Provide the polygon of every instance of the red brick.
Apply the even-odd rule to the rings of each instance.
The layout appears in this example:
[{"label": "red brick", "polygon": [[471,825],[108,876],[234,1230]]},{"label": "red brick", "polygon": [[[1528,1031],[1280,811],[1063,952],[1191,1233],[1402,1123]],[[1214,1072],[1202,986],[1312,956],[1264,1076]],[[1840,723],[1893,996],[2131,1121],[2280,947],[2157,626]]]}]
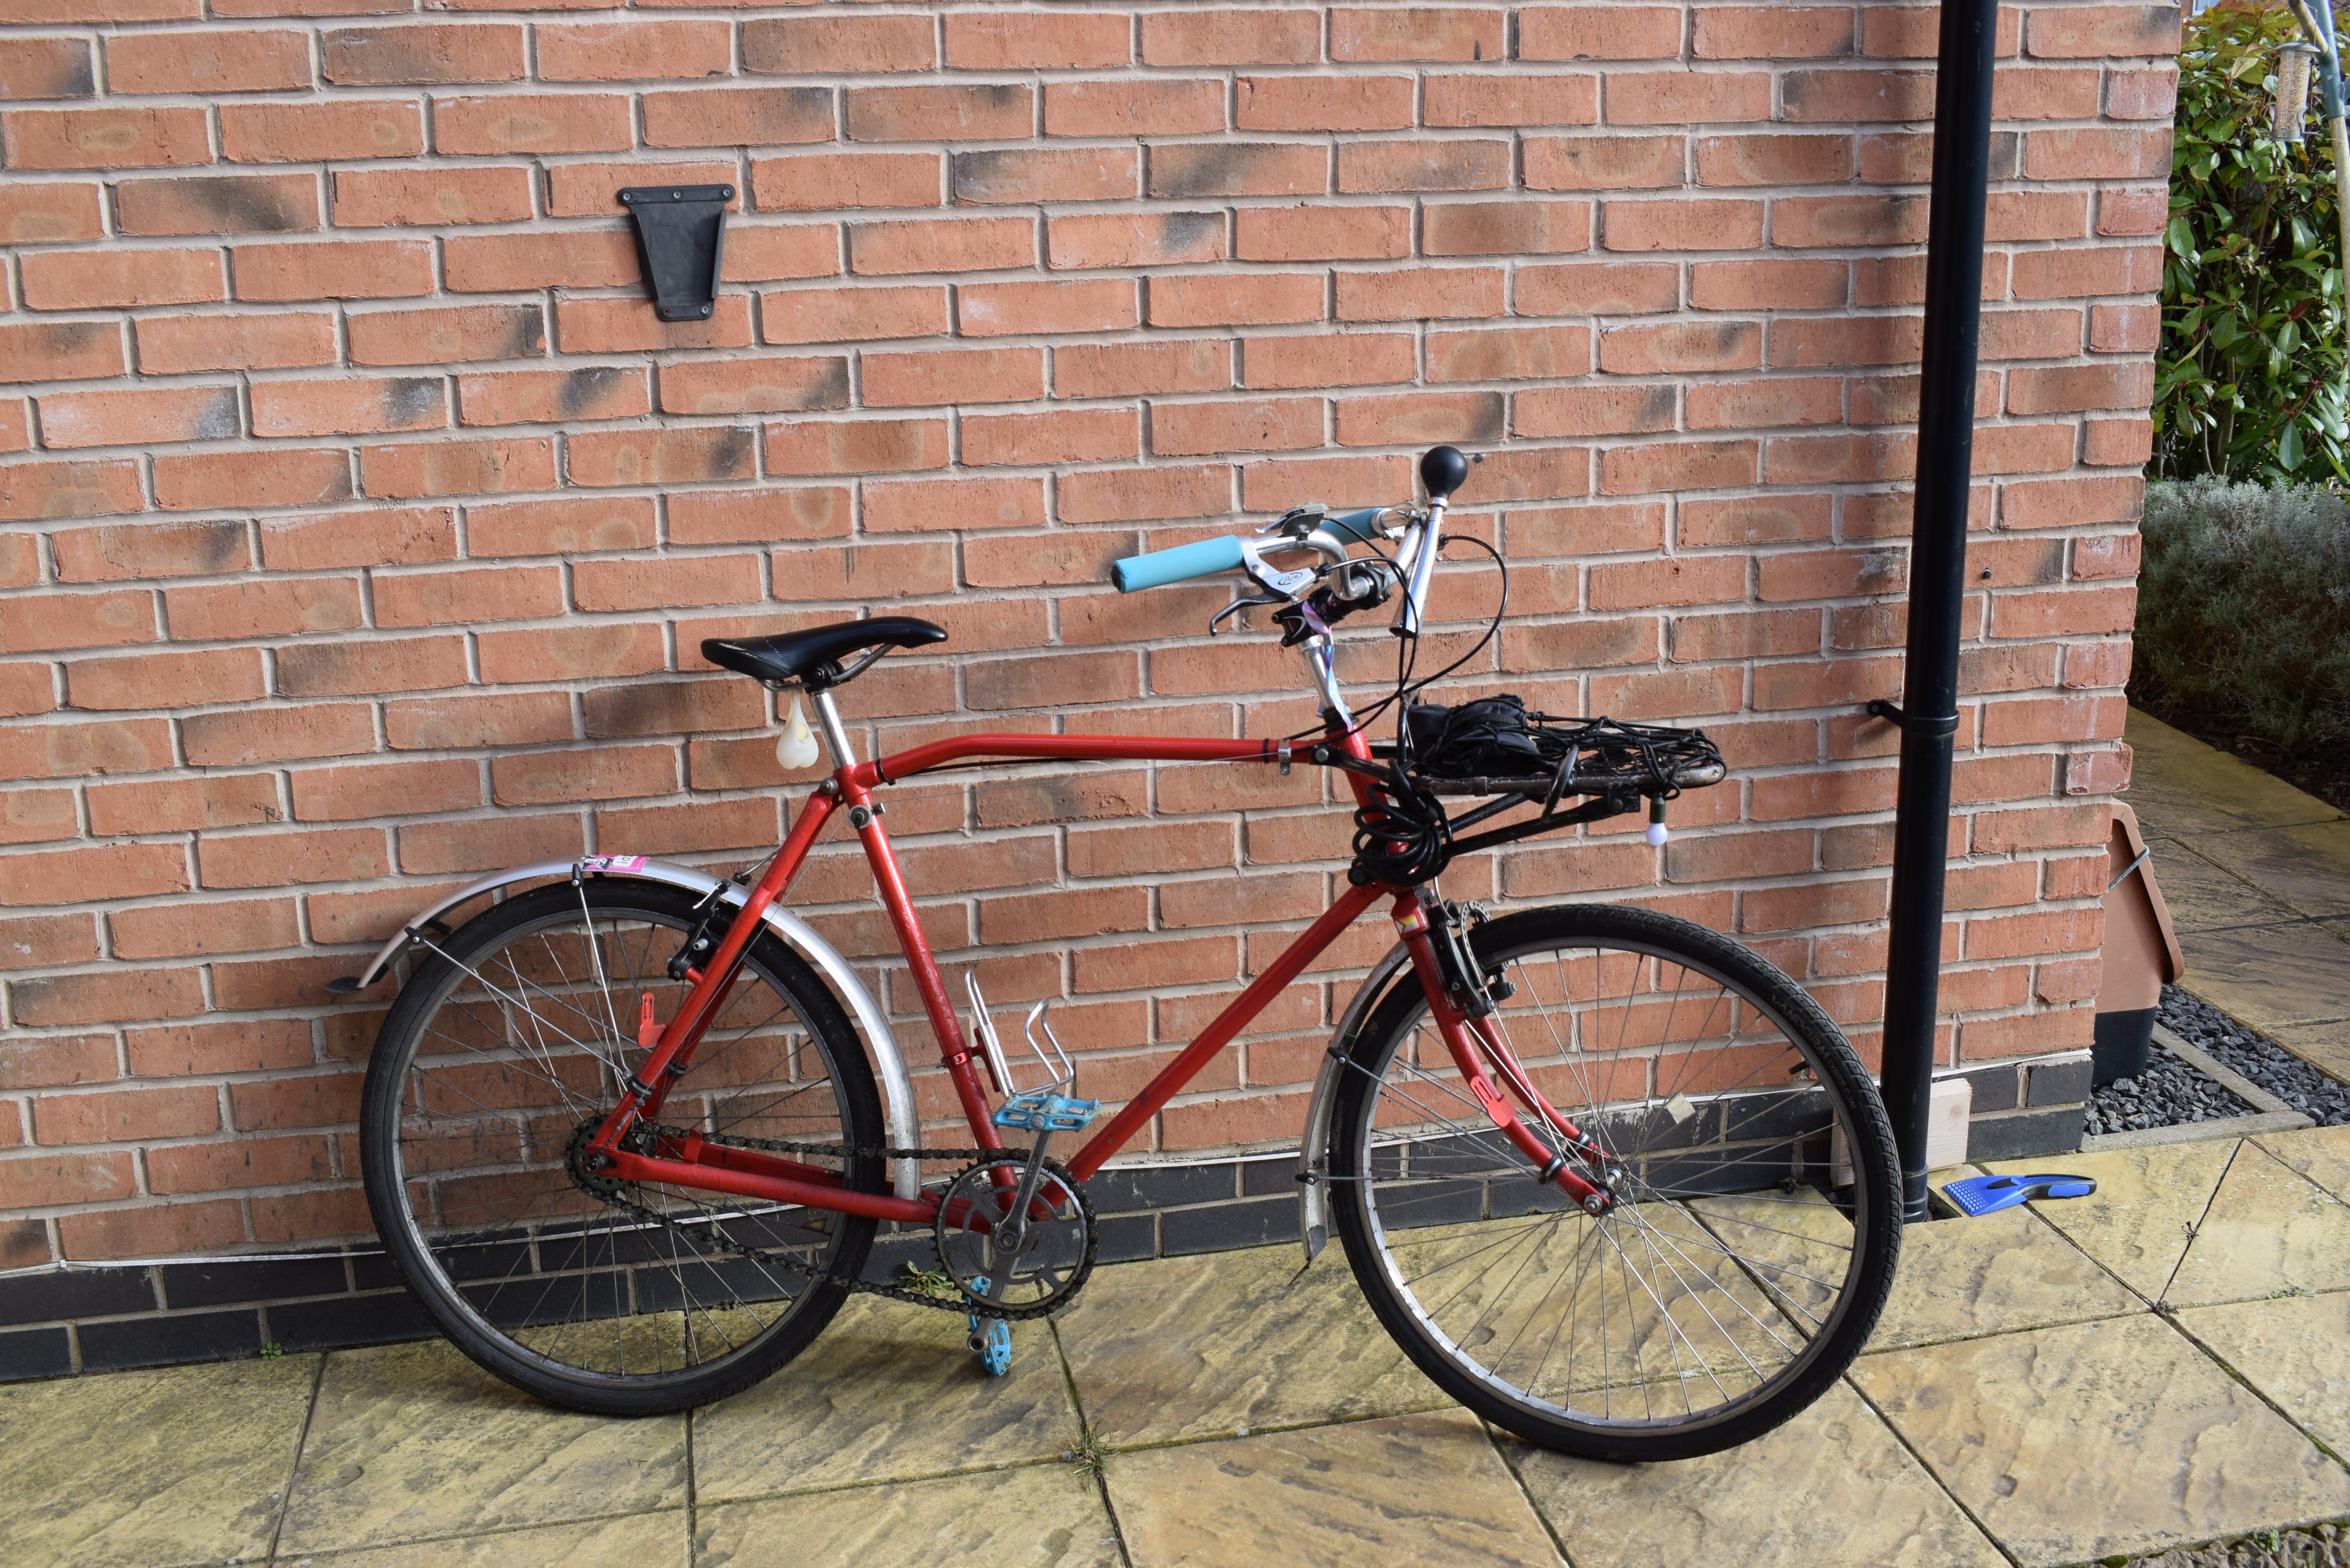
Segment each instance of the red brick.
[{"label": "red brick", "polygon": [[97,93],[89,43],[71,37],[33,37],[0,43],[0,97],[12,101],[90,98]]},{"label": "red brick", "polygon": [[282,817],[276,778],[266,773],[94,786],[88,791],[91,832],[99,835],[185,831],[196,828],[244,826]]},{"label": "red brick", "polygon": [[1375,321],[1497,317],[1503,313],[1503,274],[1495,267],[1427,267],[1398,272],[1339,272],[1336,278],[1336,318],[1341,321]]},{"label": "red brick", "polygon": [[18,181],[0,192],[0,234],[15,244],[50,243],[97,240],[103,233],[100,188],[94,182]]},{"label": "red brick", "polygon": [[845,93],[845,120],[848,138],[859,141],[1013,139],[1027,135],[1035,117],[1034,89],[1025,84],[956,84],[897,87],[848,87]]},{"label": "red brick", "polygon": [[701,87],[684,90],[647,92],[641,95],[646,146],[659,148],[756,146],[827,141],[833,134],[833,96],[829,88],[818,87]]},{"label": "red brick", "polygon": [[1528,137],[1523,143],[1525,183],[1531,191],[1614,191],[1679,186],[1684,179],[1685,140],[1679,136],[1600,135]]},{"label": "red brick", "polygon": [[525,73],[525,29],[512,23],[445,23],[333,29],[322,35],[323,74],[327,82],[348,85],[433,84],[520,80]]},{"label": "red brick", "polygon": [[2168,128],[2144,130],[2099,127],[2033,130],[2024,136],[2024,170],[2033,179],[2103,180],[2161,177],[2169,168],[2171,137]]},{"label": "red brick", "polygon": [[140,319],[136,324],[139,361],[141,370],[153,375],[221,370],[283,369],[333,364],[336,355],[334,318],[325,312],[272,311],[220,315],[176,315]]},{"label": "red brick", "polygon": [[[125,1199],[135,1195],[136,1185],[130,1152],[109,1153],[59,1152],[0,1159],[0,1200],[14,1209],[58,1204],[76,1204]],[[77,1238],[86,1233],[81,1221],[70,1219]],[[243,1240],[241,1224],[226,1241]],[[233,1219],[234,1205],[227,1205]]]},{"label": "red brick", "polygon": [[862,514],[868,531],[890,532],[928,529],[1040,526],[1045,519],[1042,482],[1033,479],[974,478],[955,480],[906,481],[865,485]]},{"label": "red brick", "polygon": [[931,69],[937,63],[932,26],[929,17],[913,16],[764,18],[746,22],[742,28],[744,67],[750,71],[826,76],[858,73]]},{"label": "red brick", "polygon": [[[1392,333],[1352,333],[1330,337],[1260,337],[1246,344],[1243,379],[1252,389],[1294,389],[1409,381],[1414,378],[1415,352],[1409,337]],[[1482,375],[1464,379],[1488,379]]]},{"label": "red brick", "polygon": [[185,107],[135,108],[119,105],[93,109],[11,111],[0,115],[0,142],[11,169],[113,169],[202,164],[211,161],[203,109]]},{"label": "red brick", "polygon": [[1056,481],[1055,498],[1059,517],[1065,523],[1082,524],[1220,515],[1231,508],[1230,469],[1218,465],[1100,470],[1063,475]]},{"label": "red brick", "polygon": [[24,302],[34,309],[78,309],[212,303],[226,297],[218,250],[114,250],[95,252],[48,251],[27,254],[20,262]]},{"label": "red brick", "polygon": [[1131,459],[1139,454],[1139,421],[1134,410],[1073,410],[991,417],[967,414],[962,421],[962,461],[966,465],[1045,464]]},{"label": "red brick", "polygon": [[850,532],[851,502],[846,486],[771,487],[747,491],[684,491],[670,497],[671,538],[674,543],[693,544],[839,538]]},{"label": "red brick", "polygon": [[1222,260],[1226,253],[1223,216],[1219,213],[1169,212],[1090,216],[1079,214],[1050,216],[1047,221],[1047,265],[1056,269],[1132,266]]},{"label": "red brick", "polygon": [[2110,5],[2033,10],[2030,19],[2027,46],[2030,54],[2040,58],[2103,58],[2110,57],[2175,56],[2180,47],[2181,15],[2177,6],[2152,5]]},{"label": "red brick", "polygon": [[288,697],[368,696],[400,691],[433,690],[466,684],[467,673],[463,639],[452,636],[444,638],[357,639],[300,643],[277,650],[277,680],[280,691]]},{"label": "red brick", "polygon": [[2160,189],[2134,191],[2102,191],[2098,197],[2098,217],[2096,234],[2114,236],[2141,236],[2160,234],[2168,222],[2168,192]]},{"label": "red brick", "polygon": [[286,300],[390,297],[428,294],[432,287],[430,244],[420,241],[329,241],[304,244],[236,245],[230,251],[239,300]]},{"label": "red brick", "polygon": [[1487,190],[1503,188],[1510,184],[1512,151],[1507,141],[1461,139],[1416,139],[1408,142],[1342,141],[1337,151],[1336,190],[1348,192]]},{"label": "red brick", "polygon": [[388,366],[535,356],[546,350],[545,320],[538,306],[494,305],[353,313],[348,318],[352,363],[363,366]]},{"label": "red brick", "polygon": [[1526,60],[1667,58],[1679,53],[1683,12],[1679,6],[1618,5],[1601,8],[1584,5],[1527,5],[1519,14],[1519,56]]},{"label": "red brick", "polygon": [[215,31],[174,30],[115,36],[105,38],[109,89],[117,94],[216,93],[307,88],[313,85],[308,36],[298,30],[254,28]]},{"label": "red brick", "polygon": [[177,900],[163,906],[115,910],[107,917],[115,957],[137,961],[260,951],[296,946],[300,941],[293,898],[263,898],[247,900],[215,900],[197,903]]},{"label": "red brick", "polygon": [[1503,396],[1495,392],[1436,393],[1429,392],[1381,397],[1339,399],[1337,405],[1336,434],[1340,445],[1423,444],[1445,441],[1482,444],[1499,440],[1503,432]]},{"label": "red brick", "polygon": [[1004,269],[1029,266],[1036,261],[1034,222],[1019,218],[910,220],[852,223],[848,227],[850,269],[858,274],[884,275],[928,272]]},{"label": "red brick", "polygon": [[342,100],[317,103],[223,104],[219,110],[224,157],[235,162],[306,162],[355,159],[391,159],[415,156],[423,150],[421,109],[414,99]]},{"label": "red brick", "polygon": [[307,174],[161,178],[122,182],[116,186],[116,207],[120,231],[126,234],[176,235],[300,232],[316,229],[320,223],[316,179]]},{"label": "red brick", "polygon": [[941,350],[914,353],[868,353],[862,356],[863,402],[874,408],[1023,400],[1041,396],[1045,388],[1044,353],[1034,347]]},{"label": "red brick", "polygon": [[132,513],[144,509],[134,463],[125,460],[0,463],[0,520],[13,521]]},{"label": "red brick", "polygon": [[567,805],[585,801],[664,794],[677,788],[675,748],[669,746],[605,746],[581,751],[529,753],[495,758],[491,764],[494,803],[504,806],[537,804]]},{"label": "red brick", "polygon": [[957,321],[964,337],[1113,331],[1133,327],[1139,321],[1135,285],[1126,280],[968,284],[957,289]]},{"label": "red brick", "polygon": [[1313,63],[1320,57],[1321,17],[1318,10],[1274,7],[1240,10],[1201,9],[1147,12],[1142,16],[1140,59],[1149,66],[1242,66]]},{"label": "red brick", "polygon": [[1140,78],[1092,81],[1052,81],[1045,86],[1044,123],[1048,136],[1104,136],[1178,135],[1218,131],[1225,129],[1224,87],[1220,80]]},{"label": "red brick", "polygon": [[418,508],[331,514],[317,517],[271,519],[261,524],[263,563],[271,570],[312,570],[333,567],[412,564],[451,559],[456,555],[452,512],[445,508]]},{"label": "red brick", "polygon": [[947,15],[944,28],[944,63],[952,69],[1026,70],[1122,67],[1130,61],[1129,26],[1125,16],[1111,14],[984,12]]},{"label": "red brick", "polygon": [[573,153],[628,151],[634,143],[629,99],[625,95],[569,93],[439,99],[434,101],[433,124],[434,151],[445,154]]},{"label": "red brick", "polygon": [[470,168],[429,167],[421,168],[334,171],[334,220],[338,228],[397,225],[439,226],[454,223],[510,222],[531,217],[530,171],[518,167]]},{"label": "red brick", "polygon": [[1639,493],[1675,488],[1700,489],[1754,483],[1758,444],[1751,441],[1715,441],[1656,444],[1622,448],[1604,453],[1601,467],[1601,491],[1609,494]]},{"label": "red brick", "polygon": [[1762,241],[1763,203],[1758,201],[1720,200],[1610,201],[1603,204],[1601,214],[1601,245],[1610,251],[1714,251],[1754,248]]},{"label": "red brick", "polygon": [[2153,430],[2150,419],[2122,419],[2085,421],[2084,462],[2094,465],[2142,467],[2151,457]]},{"label": "red brick", "polygon": [[1844,56],[1853,53],[1855,12],[1848,8],[1720,6],[1696,11],[1693,53],[1697,58],[1793,58]]},{"label": "red brick", "polygon": [[1918,121],[1931,119],[1934,99],[1932,73],[1827,68],[1789,71],[1780,78],[1783,119],[1794,123]]},{"label": "red brick", "polygon": [[234,437],[238,432],[236,399],[234,388],[153,387],[124,390],[59,394],[37,399],[44,445],[53,449],[157,443]]},{"label": "red brick", "polygon": [[0,325],[0,373],[14,382],[96,379],[121,375],[126,365],[120,326],[109,320]]},{"label": "red brick", "polygon": [[2018,415],[2097,410],[2135,410],[2148,407],[2154,390],[2154,367],[2149,361],[2140,360],[2126,364],[2059,368],[2023,368],[2008,372],[2008,410]]},{"label": "red brick", "polygon": [[155,457],[152,471],[158,504],[166,509],[314,504],[346,499],[351,494],[348,454],[337,449],[277,449]]},{"label": "red brick", "polygon": [[556,484],[552,441],[542,439],[444,441],[361,448],[361,477],[369,496],[400,499],[426,496],[550,489]]},{"label": "red brick", "polygon": [[178,650],[168,654],[73,662],[67,667],[69,701],[75,708],[90,711],[122,711],[171,708],[259,700],[266,690],[258,649],[222,650]]},{"label": "red brick", "polygon": [[623,285],[637,281],[639,274],[633,240],[622,230],[602,232],[525,234],[450,237],[442,243],[447,285],[452,292],[499,292],[538,289],[549,286],[583,288]]},{"label": "red brick", "polygon": [[1409,129],[1413,121],[1414,82],[1409,77],[1359,76],[1335,78],[1311,77],[1243,77],[1238,80],[1235,126],[1243,130],[1308,132],[1352,132]]},{"label": "red brick", "polygon": [[247,1240],[240,1205],[230,1200],[161,1205],[140,1209],[66,1215],[58,1220],[58,1234],[65,1255],[80,1261],[171,1254],[240,1244]]},{"label": "red brick", "polygon": [[1216,142],[1212,143],[1176,143],[1153,147],[1146,192],[1153,198],[1177,200],[1222,196],[1272,196],[1321,194],[1327,187],[1327,156],[1320,144],[1259,142]]},{"label": "red brick", "polygon": [[1540,75],[1519,69],[1502,76],[1427,74],[1423,78],[1422,116],[1428,126],[1453,128],[1531,126],[1596,123],[1598,116],[1597,78],[1586,75]]},{"label": "red brick", "polygon": [[626,23],[539,23],[533,28],[538,78],[550,81],[625,81],[726,76],[732,69],[731,27],[723,21],[665,20]]},{"label": "red brick", "polygon": [[[1243,260],[1277,262],[1343,259],[1399,259],[1411,254],[1411,209],[1404,206],[1298,207],[1287,208],[1244,207],[1237,214],[1236,254]],[[1216,232],[1221,239],[1221,219],[1216,220]]]},{"label": "red brick", "polygon": [[1517,200],[1513,202],[1430,204],[1423,212],[1423,252],[1431,256],[1559,254],[1589,248],[1592,208],[1588,202]]},{"label": "red brick", "polygon": [[[574,739],[574,727],[569,697],[560,692],[437,697],[390,701],[383,706],[386,739],[394,750],[436,750],[525,745]],[[411,871],[430,869],[404,857],[403,867]]]}]

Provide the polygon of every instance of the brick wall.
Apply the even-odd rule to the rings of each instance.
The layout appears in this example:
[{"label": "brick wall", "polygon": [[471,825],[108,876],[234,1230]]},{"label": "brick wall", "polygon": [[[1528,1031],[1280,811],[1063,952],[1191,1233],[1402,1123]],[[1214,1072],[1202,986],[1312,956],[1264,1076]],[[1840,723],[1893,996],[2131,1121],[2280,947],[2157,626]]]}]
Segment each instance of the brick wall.
[{"label": "brick wall", "polygon": [[[1205,639],[1222,587],[1112,596],[1105,564],[1312,499],[1400,499],[1419,448],[1446,439],[1480,453],[1459,517],[1513,562],[1510,628],[1462,677],[1564,711],[1705,723],[1735,763],[1736,783],[1688,798],[1667,851],[1611,831],[1458,867],[1453,896],[1634,898],[1750,937],[1871,1046],[1880,992],[1895,737],[1858,706],[1898,692],[1937,10],[1905,5],[1011,6],[392,10],[391,0],[11,0],[0,52],[6,266],[0,411],[0,1266],[325,1244],[365,1231],[348,1129],[380,1005],[336,1005],[321,989],[422,899],[496,867],[596,848],[736,866],[779,832],[769,700],[698,660],[699,639],[903,608],[951,628],[947,655],[893,659],[845,693],[863,746],[979,728],[1278,733],[1310,719],[1294,660],[1261,635]],[[2005,1069],[2085,1048],[2097,968],[2106,795],[2126,781],[2122,728],[2178,13],[2168,6],[2051,4],[2002,13],[1950,937],[1945,1065]],[[890,815],[945,956],[988,934],[999,1001],[1054,995],[1095,1094],[1128,1093],[1328,896],[1347,835],[1313,770],[1140,769],[899,790]],[[1382,937],[1366,929],[1161,1119],[1153,1144],[1174,1151],[1293,1133],[1327,1022]],[[655,321],[615,190],[684,180],[734,183],[723,296],[706,325]],[[879,946],[858,860],[829,850],[795,899],[855,953]],[[1465,648],[1492,599],[1491,572],[1462,566],[1440,581],[1446,645]],[[1391,648],[1374,629],[1345,666],[1369,691]],[[887,990],[927,1056],[910,990]]]}]

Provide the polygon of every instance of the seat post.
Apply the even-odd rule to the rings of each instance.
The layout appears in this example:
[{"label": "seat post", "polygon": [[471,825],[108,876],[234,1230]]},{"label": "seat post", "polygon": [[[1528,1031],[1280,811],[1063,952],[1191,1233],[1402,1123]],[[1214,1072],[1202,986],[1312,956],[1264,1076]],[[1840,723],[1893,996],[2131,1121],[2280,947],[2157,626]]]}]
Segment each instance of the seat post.
[{"label": "seat post", "polygon": [[816,713],[819,728],[831,754],[836,770],[855,765],[857,761],[830,690],[823,687],[810,690],[811,703]]}]

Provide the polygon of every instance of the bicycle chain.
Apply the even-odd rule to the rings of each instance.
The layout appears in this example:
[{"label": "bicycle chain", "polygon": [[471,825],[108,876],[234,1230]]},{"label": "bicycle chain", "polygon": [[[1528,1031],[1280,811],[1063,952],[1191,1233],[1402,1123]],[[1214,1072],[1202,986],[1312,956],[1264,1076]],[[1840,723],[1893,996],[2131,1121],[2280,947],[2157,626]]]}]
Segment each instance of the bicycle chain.
[{"label": "bicycle chain", "polygon": [[[932,1160],[941,1158],[1025,1163],[1030,1157],[1028,1149],[908,1148],[819,1144],[702,1132],[702,1143],[762,1152],[820,1155],[833,1158]],[[1025,1307],[1006,1306],[959,1293],[951,1299],[868,1281],[828,1269],[817,1279],[844,1286],[850,1293],[875,1295],[942,1312],[1011,1321],[1042,1318],[1067,1304],[1073,1296]],[[802,1273],[812,1272],[805,1262],[782,1251],[757,1248],[735,1241],[713,1223],[709,1227],[710,1240],[721,1251]],[[684,1234],[688,1227],[671,1217],[611,1190],[601,1190],[588,1184],[591,1179],[574,1169],[574,1182],[608,1205],[626,1209],[667,1230]],[[683,1139],[691,1135],[691,1130],[640,1121],[631,1132]],[[1076,1186],[1065,1168],[1047,1158],[1045,1168],[1055,1171],[1073,1194]]]}]

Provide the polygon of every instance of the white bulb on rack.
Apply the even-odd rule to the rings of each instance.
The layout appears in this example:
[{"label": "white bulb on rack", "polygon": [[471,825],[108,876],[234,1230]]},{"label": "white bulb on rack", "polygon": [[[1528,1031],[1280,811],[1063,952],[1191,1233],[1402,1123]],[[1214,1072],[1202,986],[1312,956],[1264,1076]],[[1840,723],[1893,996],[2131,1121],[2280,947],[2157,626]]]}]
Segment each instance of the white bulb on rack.
[{"label": "white bulb on rack", "polygon": [[1668,842],[1668,831],[1667,825],[1661,822],[1651,822],[1646,828],[1645,836],[1647,843],[1653,846],[1661,846]]},{"label": "white bulb on rack", "polygon": [[780,763],[788,771],[798,771],[814,765],[820,756],[817,742],[803,714],[798,698],[795,695],[784,730],[776,747],[776,755]]}]

